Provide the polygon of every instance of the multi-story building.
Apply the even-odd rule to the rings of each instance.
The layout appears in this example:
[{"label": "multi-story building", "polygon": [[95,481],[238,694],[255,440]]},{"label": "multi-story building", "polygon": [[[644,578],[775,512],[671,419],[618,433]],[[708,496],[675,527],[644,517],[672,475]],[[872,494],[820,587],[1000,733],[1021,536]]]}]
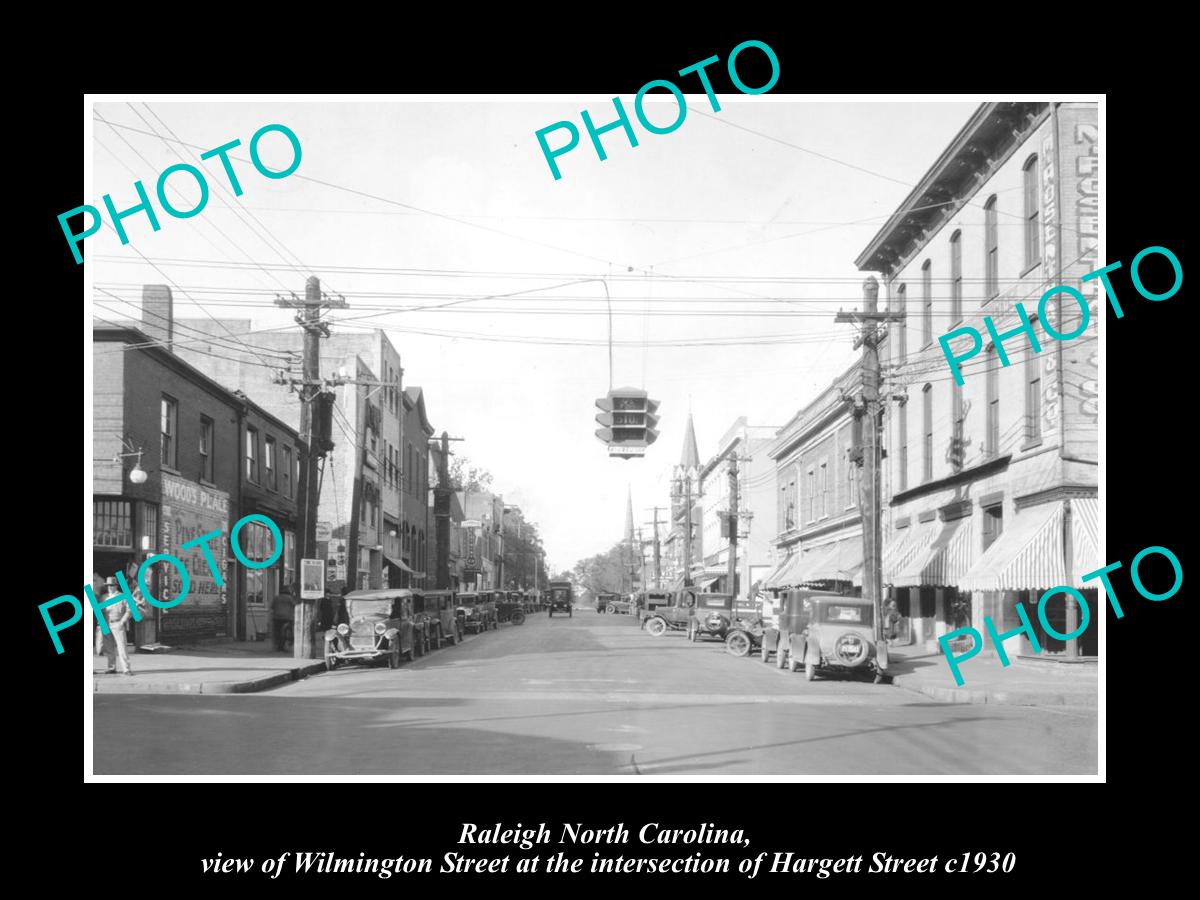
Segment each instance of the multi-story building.
[{"label": "multi-story building", "polygon": [[[885,403],[884,576],[917,641],[930,642],[950,629],[969,624],[984,632],[982,618],[989,615],[1002,632],[1022,626],[1015,606],[1025,605],[1045,656],[1095,655],[1098,614],[1079,637],[1064,642],[1045,632],[1035,611],[1042,592],[1062,584],[1079,588],[1095,611],[1096,592],[1079,577],[1101,566],[1097,538],[1097,344],[1095,324],[1073,340],[1055,341],[1036,318],[1040,297],[1055,285],[1069,285],[1084,291],[1094,324],[1103,310],[1096,281],[1080,284],[1080,276],[1097,268],[1097,110],[1094,103],[983,103],[855,261],[860,269],[881,274],[888,306],[905,317],[890,326],[882,348],[885,395],[907,399]],[[981,352],[963,365],[963,386],[954,380],[937,338],[964,325],[984,335]],[[1074,299],[1061,294],[1046,305],[1046,315],[1060,335],[1075,331],[1083,313]],[[1075,632],[1081,613],[1074,601],[1060,594],[1047,603],[1047,620],[1060,635]],[[1038,353],[1016,310],[1023,303],[1041,348]],[[1010,655],[1017,654],[1016,637],[1005,645]],[[1033,651],[1027,635],[1019,638],[1025,652]],[[995,335],[990,334],[983,317],[991,317]]]},{"label": "multi-story building", "polygon": [[503,524],[504,503],[501,496],[489,492],[464,490],[458,492],[458,499],[466,517],[462,522],[462,555],[466,561],[463,574],[465,588],[488,589],[505,587]]},{"label": "multi-story building", "polygon": [[[317,555],[330,563],[326,589],[335,595],[348,580],[358,589],[420,584],[427,566],[432,519],[428,519],[428,440],[432,433],[421,388],[404,388],[400,355],[381,329],[366,333],[334,333],[320,342],[320,373],[343,383],[334,386],[331,434],[334,447],[325,458],[317,517]],[[178,319],[186,337],[175,341],[176,353],[220,383],[246,391],[280,420],[299,427],[300,404],[295,385],[277,383],[279,369],[299,376],[304,333],[298,330],[252,332],[250,319]],[[166,287],[146,287],[148,292],[171,294]]]},{"label": "multi-story building", "polygon": [[[149,291],[140,322],[101,322],[94,327],[93,438],[93,567],[102,577],[124,571],[131,585],[140,562],[160,552],[181,558],[189,571],[187,598],[171,609],[153,608],[133,630],[137,645],[218,636],[251,639],[270,635],[270,605],[279,589],[290,586],[295,570],[296,501],[299,443],[297,432],[239,391],[229,390],[172,352],[175,332],[169,296]],[[279,527],[284,543],[273,566],[255,570],[239,565],[228,548],[232,524],[246,514],[265,514]],[[257,561],[276,556],[273,538],[265,525],[252,521],[242,527],[237,543],[246,557]],[[181,576],[170,565],[154,565],[149,588],[162,601],[181,596]],[[182,550],[182,545],[216,529],[224,536],[208,543],[224,584],[214,578],[200,546]]]},{"label": "multi-story building", "polygon": [[863,544],[859,489],[860,469],[853,456],[856,432],[853,406],[849,399],[859,385],[861,368],[856,363],[783,426],[767,453],[775,461],[776,525],[777,566],[763,581],[766,589],[806,586],[860,595],[862,584]]},{"label": "multi-story building", "polygon": [[[720,439],[717,453],[700,468],[701,546],[705,549],[703,581],[715,578],[710,590],[744,595],[772,569],[776,498],[774,461],[766,454],[775,437],[775,428],[748,425],[745,417],[739,417]],[[728,513],[730,508],[730,462],[735,459],[737,464],[738,499],[736,585],[729,585],[728,571],[729,555]]]}]

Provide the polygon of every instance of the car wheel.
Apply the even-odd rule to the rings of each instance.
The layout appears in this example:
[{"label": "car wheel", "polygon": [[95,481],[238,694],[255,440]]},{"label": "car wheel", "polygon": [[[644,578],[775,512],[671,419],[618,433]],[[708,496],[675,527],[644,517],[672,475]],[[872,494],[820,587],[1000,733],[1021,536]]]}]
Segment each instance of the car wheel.
[{"label": "car wheel", "polygon": [[726,639],[726,649],[733,655],[740,658],[748,656],[751,648],[751,643],[749,638],[744,632],[736,631],[729,634]]},{"label": "car wheel", "polygon": [[655,617],[648,620],[646,624],[646,629],[649,634],[656,637],[662,636],[667,631],[667,623],[660,617]]},{"label": "car wheel", "polygon": [[605,611],[609,614],[616,614],[617,612],[616,607],[610,604],[606,607]]},{"label": "car wheel", "polygon": [[816,664],[809,662],[805,662],[805,677],[807,681],[813,681],[816,676]]}]

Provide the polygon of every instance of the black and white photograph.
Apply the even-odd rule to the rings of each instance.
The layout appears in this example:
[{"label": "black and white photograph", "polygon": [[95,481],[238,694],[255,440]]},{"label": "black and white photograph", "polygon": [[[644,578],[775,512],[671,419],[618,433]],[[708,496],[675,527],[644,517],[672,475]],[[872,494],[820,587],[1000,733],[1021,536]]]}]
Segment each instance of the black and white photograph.
[{"label": "black and white photograph", "polygon": [[[94,598],[70,628],[68,604],[43,611],[50,640],[87,646],[89,779],[353,778],[733,782],[1034,778],[1102,782],[1106,567],[1101,328],[1112,299],[1104,243],[1105,97],[1091,94],[1008,100],[989,95],[801,95],[773,92],[771,48],[750,41],[735,61],[657,81],[635,95],[90,96],[87,172],[81,206],[60,217],[63,260],[84,270],[91,322],[85,367],[91,502],[87,570]],[[1147,253],[1110,274],[1127,306],[1168,294],[1179,259],[1147,235]],[[1172,590],[1170,552],[1138,559],[1148,596]]]}]

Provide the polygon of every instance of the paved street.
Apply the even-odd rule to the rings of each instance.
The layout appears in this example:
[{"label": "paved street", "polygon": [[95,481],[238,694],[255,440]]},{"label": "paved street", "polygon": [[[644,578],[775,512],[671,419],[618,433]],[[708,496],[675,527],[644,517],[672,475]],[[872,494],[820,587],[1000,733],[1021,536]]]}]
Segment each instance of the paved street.
[{"label": "paved street", "polygon": [[94,697],[96,774],[696,775],[724,780],[743,775],[1032,774],[1094,774],[1096,770],[1096,710],[944,704],[898,687],[859,681],[819,680],[812,683],[754,659],[733,659],[718,642],[690,644],[677,632],[655,639],[638,629],[636,619],[577,609],[573,618],[533,614],[522,627],[504,626],[390,671],[385,668],[350,668],[317,675],[268,692],[242,695],[99,694]]}]

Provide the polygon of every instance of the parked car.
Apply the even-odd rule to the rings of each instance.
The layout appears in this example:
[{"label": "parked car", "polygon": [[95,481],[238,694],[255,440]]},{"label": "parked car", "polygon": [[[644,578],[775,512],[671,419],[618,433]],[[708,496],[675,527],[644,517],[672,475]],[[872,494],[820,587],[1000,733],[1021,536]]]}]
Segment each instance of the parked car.
[{"label": "parked car", "polygon": [[793,589],[784,593],[778,629],[769,629],[764,633],[761,648],[762,660],[766,662],[772,649],[777,653],[777,666],[795,671],[803,664],[807,680],[813,680],[817,674],[838,671],[872,673],[876,684],[887,678],[888,658],[886,641],[876,640],[874,625],[874,603],[869,599],[803,589]]},{"label": "parked car", "polygon": [[635,600],[634,599],[635,595],[628,595],[623,597],[618,594],[615,599],[610,603],[608,611],[613,614],[629,615],[633,612]]},{"label": "parked car", "polygon": [[455,610],[459,625],[459,632],[477,634],[490,628],[490,618],[479,593],[473,592],[461,592],[457,594]]},{"label": "parked car", "polygon": [[661,636],[668,631],[682,631],[686,630],[698,597],[704,594],[694,588],[683,588],[674,592],[669,603],[658,606],[654,613],[648,616],[644,624],[645,630],[653,636]]},{"label": "parked car", "polygon": [[573,587],[571,583],[566,581],[551,581],[549,587],[549,596],[548,615],[553,616],[555,612],[566,612],[570,618],[573,614]]},{"label": "parked car", "polygon": [[620,595],[613,592],[598,592],[596,595],[596,609],[597,613],[611,613],[615,612],[615,608],[614,603],[620,599]]},{"label": "parked car", "polygon": [[725,639],[727,652],[737,657],[745,657],[761,647],[762,638],[766,627],[763,612],[763,602],[757,599],[736,598],[733,607],[734,623],[727,631]]},{"label": "parked car", "polygon": [[715,637],[724,641],[734,623],[734,598],[732,594],[714,593],[697,593],[695,603],[691,608],[686,629],[688,641],[696,642],[704,637]]},{"label": "parked car", "polygon": [[510,622],[516,625],[523,624],[525,617],[523,592],[514,590],[499,593],[504,593],[504,600],[497,600],[497,614],[499,622]]},{"label": "parked car", "polygon": [[636,606],[639,622],[643,627],[649,617],[653,616],[659,607],[669,605],[673,595],[666,591],[646,591],[638,593]]},{"label": "parked car", "polygon": [[455,613],[457,604],[455,592],[451,590],[435,590],[423,592],[425,612],[431,617],[430,637],[432,645],[439,649],[447,643],[456,644],[462,640],[461,624]]},{"label": "parked car", "polygon": [[354,590],[344,597],[348,621],[326,631],[324,638],[324,657],[327,670],[333,670],[342,662],[370,662],[386,659],[390,668],[397,668],[403,655],[412,660],[415,654],[414,629],[412,609],[412,591],[405,589]]}]

